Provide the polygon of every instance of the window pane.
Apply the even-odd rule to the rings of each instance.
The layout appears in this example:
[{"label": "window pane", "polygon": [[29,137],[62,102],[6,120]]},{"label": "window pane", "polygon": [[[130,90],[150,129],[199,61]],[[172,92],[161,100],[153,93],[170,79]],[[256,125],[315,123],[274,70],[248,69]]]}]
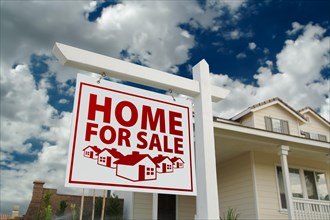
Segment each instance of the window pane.
[{"label": "window pane", "polygon": [[319,195],[319,199],[324,200],[329,200],[329,196],[326,182],[325,175],[324,173],[315,172],[316,180],[317,184],[317,188]]},{"label": "window pane", "polygon": [[265,120],[266,130],[271,131],[272,131],[272,127],[271,118],[267,117],[265,117]]},{"label": "window pane", "polygon": [[318,134],[314,133],[310,133],[310,138],[316,140],[320,139],[319,138]]},{"label": "window pane", "polygon": [[325,135],[323,135],[319,134],[319,140],[323,141],[327,141],[327,139]]},{"label": "window pane", "polygon": [[305,180],[306,186],[308,197],[310,199],[318,199],[318,195],[317,194],[315,180],[314,176],[314,172],[312,171],[304,171]]},{"label": "window pane", "polygon": [[301,181],[298,169],[295,169],[289,168],[289,172],[291,187],[292,192],[293,196],[293,197],[302,198],[303,198],[303,193]]},{"label": "window pane", "polygon": [[282,119],[281,124],[283,131],[281,131],[285,134],[289,134],[289,125],[287,121],[283,121]]},{"label": "window pane", "polygon": [[272,119],[272,124],[274,133],[275,132],[282,133],[281,124],[281,120],[277,119]]},{"label": "window pane", "polygon": [[285,194],[284,185],[283,176],[281,167],[277,167],[277,171],[278,181],[280,193],[281,207],[284,209],[288,208],[287,207]]}]

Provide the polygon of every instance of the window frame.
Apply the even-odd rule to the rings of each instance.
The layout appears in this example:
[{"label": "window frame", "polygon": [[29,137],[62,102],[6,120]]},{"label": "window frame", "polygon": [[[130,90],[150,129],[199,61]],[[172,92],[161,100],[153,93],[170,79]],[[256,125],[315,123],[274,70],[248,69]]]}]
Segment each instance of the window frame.
[{"label": "window frame", "polygon": [[[275,132],[273,133],[285,134],[290,135],[290,130],[289,121],[287,120],[282,119],[274,117],[268,116],[264,116],[265,128],[268,131]],[[280,122],[280,126],[281,132],[275,131],[274,128],[273,123],[274,125],[273,120],[279,120]],[[286,131],[287,129],[287,133]]]},{"label": "window frame", "polygon": [[[320,199],[320,194],[316,181],[315,183],[318,199],[312,199],[308,198],[307,188],[306,185],[305,180],[304,171],[312,171],[314,175],[314,179],[315,177],[315,173],[321,173],[325,175],[325,183],[327,187],[329,197],[330,195],[330,189],[327,172],[324,170],[306,167],[296,166],[290,166],[287,168],[292,169],[298,169],[299,171],[300,181],[302,189],[303,194],[303,198],[294,197],[292,196],[293,199],[300,199],[312,201],[330,201],[330,197],[329,200],[324,200]],[[278,202],[280,210],[281,211],[287,211],[287,208],[283,208],[282,205],[281,198],[281,194],[279,180],[277,169],[277,167],[282,168],[281,164],[277,163],[275,163],[275,175],[277,191]]]},{"label": "window frame", "polygon": [[[303,136],[305,137],[303,138],[314,140],[323,141],[327,142],[327,137],[326,135],[317,133],[304,131],[302,129],[301,134]],[[317,139],[312,137],[313,136],[317,136]]]}]

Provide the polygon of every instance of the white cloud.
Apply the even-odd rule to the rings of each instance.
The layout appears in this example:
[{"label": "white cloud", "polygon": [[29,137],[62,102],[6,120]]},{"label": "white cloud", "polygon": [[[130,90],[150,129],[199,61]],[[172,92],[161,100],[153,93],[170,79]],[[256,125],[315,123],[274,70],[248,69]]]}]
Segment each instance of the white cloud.
[{"label": "white cloud", "polygon": [[69,100],[65,99],[60,99],[59,102],[59,104],[65,104],[69,103]]},{"label": "white cloud", "polygon": [[256,43],[252,42],[251,41],[248,45],[249,49],[252,50],[256,49]]},{"label": "white cloud", "polygon": [[293,35],[302,30],[303,30],[304,26],[300,24],[297,22],[293,22],[292,25],[293,30],[292,28],[292,30],[288,30],[286,33],[289,35]]},{"label": "white cloud", "polygon": [[329,98],[324,98],[330,96],[329,87],[329,79],[322,77],[321,72],[324,68],[329,68],[329,61],[330,45],[329,46],[330,36],[323,36],[326,30],[317,25],[310,24],[303,26],[303,32],[294,40],[287,40],[281,52],[277,54],[276,68],[281,72],[273,73],[273,63],[270,61],[266,61],[266,66],[261,66],[253,77],[257,80],[256,85],[246,85],[238,80],[232,80],[226,75],[211,75],[215,84],[232,90],[227,99],[220,103],[214,105],[214,109],[217,115],[223,117],[232,117],[234,112],[237,113],[254,104],[275,97],[279,97],[293,107],[298,110],[304,107],[309,106],[314,109],[320,109],[320,114],[325,118],[329,119]]},{"label": "white cloud", "polygon": [[242,52],[236,55],[237,60],[238,59],[243,59],[247,57],[247,55],[243,52]]},{"label": "white cloud", "polygon": [[45,88],[39,87],[39,89],[36,88],[34,80],[27,66],[28,65],[19,65],[14,69],[3,69],[0,74],[1,78],[0,87],[1,85],[1,113],[0,118],[1,128],[1,139],[0,143],[2,150],[11,152],[14,151],[25,153],[29,152],[29,146],[23,144],[25,140],[31,137],[37,137],[42,130],[42,126],[49,126],[52,119],[57,113],[55,109],[47,104],[48,100],[47,91]]}]

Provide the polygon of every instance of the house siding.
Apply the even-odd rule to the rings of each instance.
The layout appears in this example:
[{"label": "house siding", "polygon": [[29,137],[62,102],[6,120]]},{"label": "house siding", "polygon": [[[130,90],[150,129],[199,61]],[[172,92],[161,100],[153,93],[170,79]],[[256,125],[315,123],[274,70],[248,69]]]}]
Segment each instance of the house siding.
[{"label": "house siding", "polygon": [[277,185],[276,178],[275,164],[280,164],[280,160],[279,156],[275,155],[267,154],[259,152],[255,152],[255,162],[256,182],[258,197],[259,211],[259,215],[260,219],[276,219],[280,220],[288,219],[287,214],[280,212],[280,205],[278,189]]},{"label": "house siding", "polygon": [[153,194],[151,193],[134,193],[134,199],[133,205],[134,203],[133,212],[133,219],[137,220],[141,220],[152,219],[152,214],[153,198]]},{"label": "house siding", "polygon": [[[259,215],[260,219],[273,219],[284,220],[288,219],[287,213],[280,210],[280,205],[278,188],[275,167],[280,164],[280,158],[278,155],[265,153],[261,152],[255,152],[255,159],[256,181],[258,198],[259,210]],[[329,168],[325,162],[309,160],[297,158],[290,157],[289,153],[288,159],[289,167],[295,167],[309,169],[318,170],[326,172],[327,180],[329,184]]]},{"label": "house siding", "polygon": [[289,125],[289,129],[290,135],[299,136],[300,136],[299,125],[298,119],[291,114],[289,112],[279,105],[274,105],[267,107],[258,111],[254,112],[255,126],[255,128],[264,129],[265,131],[266,127],[265,122],[265,118],[263,117],[267,116],[269,117],[283,120],[288,121]]},{"label": "house siding", "polygon": [[195,218],[196,210],[196,197],[192,196],[177,196],[177,219],[184,220],[190,220]]},{"label": "house siding", "polygon": [[248,127],[254,127],[254,120],[253,120],[254,118],[252,113],[247,114],[246,116],[242,117],[242,119],[240,121],[241,124]]},{"label": "house siding", "polygon": [[327,138],[327,142],[330,142],[330,128],[323,123],[318,120],[314,115],[310,113],[303,114],[309,118],[309,122],[308,122],[305,124],[301,125],[301,131],[308,132],[316,133],[318,134],[325,135]]},{"label": "house siding", "polygon": [[218,165],[218,189],[221,215],[227,211],[227,209],[231,208],[235,208],[240,215],[240,219],[256,219],[254,194],[253,185],[251,161],[249,152],[244,154],[225,162]]}]

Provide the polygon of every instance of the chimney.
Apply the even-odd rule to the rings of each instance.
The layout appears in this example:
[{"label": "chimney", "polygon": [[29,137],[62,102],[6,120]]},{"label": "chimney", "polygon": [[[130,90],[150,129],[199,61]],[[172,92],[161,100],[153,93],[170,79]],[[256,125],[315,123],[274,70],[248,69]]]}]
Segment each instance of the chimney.
[{"label": "chimney", "polygon": [[34,186],[33,188],[32,201],[30,202],[41,202],[42,200],[43,195],[43,191],[44,187],[42,186],[46,183],[42,181],[35,181],[33,182]]},{"label": "chimney", "polygon": [[132,156],[138,156],[139,154],[139,152],[137,151],[132,151]]},{"label": "chimney", "polygon": [[13,208],[12,212],[11,219],[15,219],[14,218],[19,216],[19,205],[15,205]]}]

